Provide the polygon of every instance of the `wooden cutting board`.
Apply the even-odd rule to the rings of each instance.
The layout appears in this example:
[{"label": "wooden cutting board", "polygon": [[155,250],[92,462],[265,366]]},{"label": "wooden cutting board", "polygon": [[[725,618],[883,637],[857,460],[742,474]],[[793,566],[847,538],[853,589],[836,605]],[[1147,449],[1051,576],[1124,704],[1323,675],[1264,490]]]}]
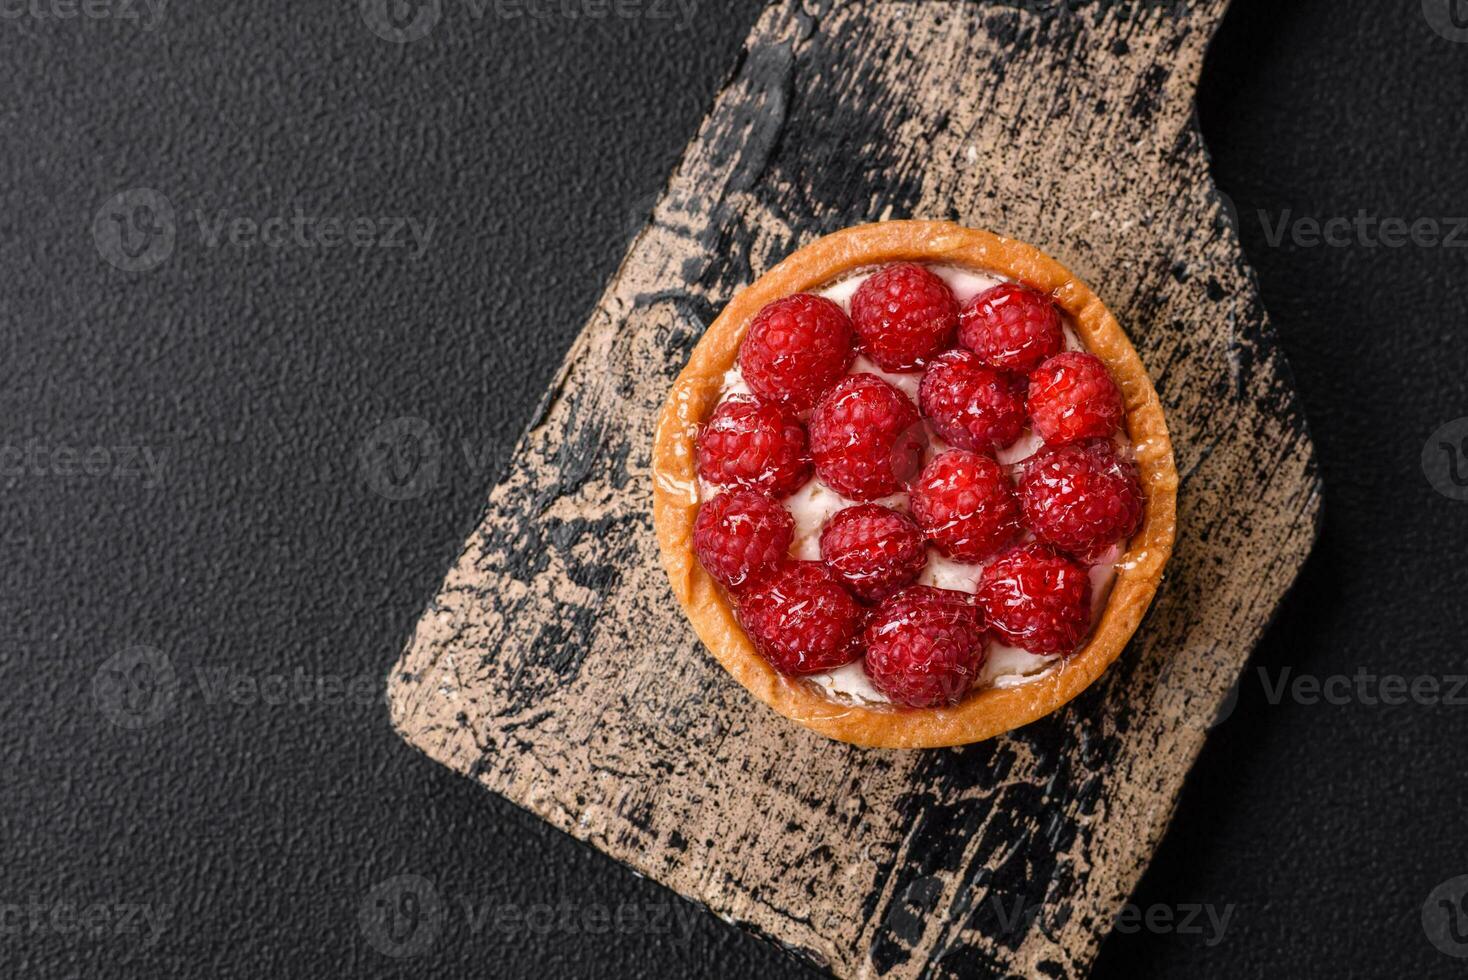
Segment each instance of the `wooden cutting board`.
[{"label": "wooden cutting board", "polygon": [[[1054,2],[772,4],[758,20],[732,75],[544,398],[481,522],[417,628],[390,680],[393,725],[420,750],[679,893],[840,976],[1082,975],[1153,851],[1210,721],[1313,543],[1320,493],[1304,419],[1226,209],[1211,182],[1192,107],[1201,58],[1226,2]],[[851,224],[898,217],[949,219],[1034,242],[1093,285],[1131,335],[1166,406],[1182,482],[1177,550],[1155,608],[1118,664],[1066,710],[1004,738],[958,750],[875,752],[828,741],[781,719],[740,689],[701,648],[669,592],[652,533],[648,466],[654,419],[668,387],[707,324],[733,293],[804,242]]]}]

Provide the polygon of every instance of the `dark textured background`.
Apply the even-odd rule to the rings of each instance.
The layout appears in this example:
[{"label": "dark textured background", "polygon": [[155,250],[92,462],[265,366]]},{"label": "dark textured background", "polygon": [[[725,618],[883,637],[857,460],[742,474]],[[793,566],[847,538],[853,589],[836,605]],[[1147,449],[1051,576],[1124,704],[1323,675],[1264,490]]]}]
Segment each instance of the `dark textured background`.
[{"label": "dark textured background", "polygon": [[[0,447],[149,447],[162,478],[5,470],[0,499],[0,974],[24,976],[802,976],[808,971],[419,756],[389,731],[380,702],[270,704],[246,687],[223,697],[216,680],[300,674],[376,687],[473,522],[518,433],[735,56],[760,2],[701,3],[691,18],[501,18],[452,0],[431,36],[393,45],[367,31],[354,4],[173,4],[151,32],[135,21],[0,15]],[[1433,491],[1418,461],[1431,432],[1467,412],[1465,248],[1272,245],[1259,215],[1440,217],[1468,214],[1468,47],[1435,33],[1417,2],[1237,0],[1206,67],[1199,111],[1220,185],[1236,201],[1244,243],[1297,374],[1327,486],[1321,542],[1188,782],[1175,822],[1134,900],[1138,906],[1234,906],[1223,940],[1165,930],[1112,936],[1097,965],[1100,976],[1452,976],[1465,968],[1427,941],[1420,910],[1436,884],[1468,871],[1467,706],[1270,703],[1257,672],[1450,674],[1463,669],[1468,506]],[[436,221],[429,250],[209,247],[194,214],[263,217],[306,214]],[[145,185],[165,194],[178,212],[176,248],[156,270],[128,275],[100,260],[90,224],[109,194]],[[431,878],[444,901],[439,936],[419,958],[389,959],[366,941],[357,917],[373,886],[400,873]],[[378,424],[407,415],[428,421],[443,442],[438,482],[411,500],[386,500],[364,484],[358,451]],[[181,678],[172,706],[154,725],[117,728],[94,702],[93,677],[108,659],[138,645],[160,652]],[[84,934],[31,923],[29,907],[146,905],[168,914],[156,941],[116,927]],[[549,929],[511,930],[507,910],[566,906]]]}]

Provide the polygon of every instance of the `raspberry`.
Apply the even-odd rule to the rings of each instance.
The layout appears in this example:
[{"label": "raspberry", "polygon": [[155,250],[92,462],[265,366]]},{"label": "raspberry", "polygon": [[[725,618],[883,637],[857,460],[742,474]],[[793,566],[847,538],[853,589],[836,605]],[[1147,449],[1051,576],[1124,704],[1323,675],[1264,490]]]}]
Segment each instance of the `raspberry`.
[{"label": "raspberry", "polygon": [[1084,567],[1044,545],[1031,544],[1007,550],[982,571],[977,596],[992,631],[1006,643],[1036,653],[1072,653],[1089,630],[1091,617],[1091,585],[1088,572]]},{"label": "raspberry", "polygon": [[759,398],[780,405],[792,412],[808,411],[824,391],[844,375],[854,357],[852,326],[845,312],[836,304],[822,297],[802,293],[776,300],[760,310],[751,323],[739,353],[739,363],[746,383]]},{"label": "raspberry", "polygon": [[960,561],[975,562],[983,559],[1011,540],[1019,532],[1019,508],[1009,481],[1003,470],[992,457],[957,448],[944,453],[929,462],[913,485],[910,501],[912,513],[930,541],[944,554]]},{"label": "raspberry", "polygon": [[1123,397],[1103,362],[1092,354],[1080,352],[1063,352],[1048,359],[1030,373],[1027,400],[1029,413],[1035,429],[1048,445],[1056,445],[1091,438],[1106,438],[1116,431],[1124,415]]},{"label": "raspberry", "polygon": [[731,398],[717,408],[699,435],[697,442],[697,470],[702,478],[712,484],[744,486],[762,489],[777,497],[793,494],[809,479],[812,467],[807,450],[805,427],[776,406],[762,403],[752,398]]},{"label": "raspberry", "polygon": [[1025,521],[1038,538],[1088,564],[1096,562],[1116,541],[1130,537],[1139,527],[1144,507],[1135,464],[1119,455],[1110,441],[1095,440],[1042,449],[1026,463],[1018,488]]},{"label": "raspberry", "polygon": [[719,495],[701,505],[694,526],[694,550],[700,562],[713,578],[732,590],[736,590],[776,565],[787,556],[794,535],[794,522],[788,511],[768,494],[750,489],[736,489]]},{"label": "raspberry", "polygon": [[982,666],[986,652],[981,611],[966,593],[915,585],[901,591],[884,601],[871,615],[865,630],[866,655],[865,669],[874,687],[896,703],[914,707],[928,707],[956,704],[972,686]]},{"label": "raspberry", "polygon": [[975,354],[966,350],[953,350],[942,355],[931,363],[923,377],[919,392],[921,410],[944,440],[960,448],[990,452],[1009,446],[1023,433],[1026,421],[1023,396],[1013,377],[983,365]]},{"label": "raspberry", "polygon": [[805,674],[832,670],[860,657],[859,628],[862,621],[862,608],[840,585],[833,574],[821,562],[797,561],[785,565],[754,584],[740,597],[736,616],[758,652],[777,670],[786,674]]},{"label": "raspberry", "polygon": [[863,504],[840,510],[826,522],[820,537],[820,553],[826,564],[849,590],[859,598],[870,601],[882,599],[916,579],[926,566],[927,554],[922,532],[907,515],[876,504]]},{"label": "raspberry", "polygon": [[958,304],[952,292],[943,280],[924,267],[911,263],[900,263],[884,267],[862,282],[850,301],[851,317],[859,348],[885,371],[902,372],[918,370],[931,358],[951,344],[958,322]]},{"label": "raspberry", "polygon": [[960,314],[959,338],[962,345],[975,352],[984,363],[992,367],[1022,372],[1029,372],[1047,358],[1059,352],[1063,345],[1063,334],[1059,312],[1049,297],[1027,286],[1003,282],[979,294],[966,304]]},{"label": "raspberry", "polygon": [[810,418],[810,448],[819,477],[839,494],[858,500],[869,500],[897,493],[920,468],[926,439],[918,411],[906,395],[874,374],[857,374],[845,378],[822,397]]}]

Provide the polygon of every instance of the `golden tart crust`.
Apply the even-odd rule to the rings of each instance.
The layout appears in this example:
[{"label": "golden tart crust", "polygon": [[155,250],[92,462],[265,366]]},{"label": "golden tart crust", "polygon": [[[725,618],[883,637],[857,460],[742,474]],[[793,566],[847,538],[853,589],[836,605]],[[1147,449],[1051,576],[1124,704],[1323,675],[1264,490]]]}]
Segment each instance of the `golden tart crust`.
[{"label": "golden tart crust", "polygon": [[[828,235],[800,248],[734,297],[704,334],[669,393],[656,428],[652,457],[655,526],[662,560],[674,593],[702,641],[736,681],[780,714],[833,739],[868,747],[911,748],[957,746],[993,737],[1053,712],[1089,686],[1120,653],[1150,605],[1171,552],[1175,530],[1177,475],[1164,416],[1156,391],[1128,338],[1101,300],[1057,261],[1030,245],[948,222],[891,221],[853,227]],[[794,293],[818,290],[854,272],[898,260],[950,265],[995,273],[1048,291],[1067,315],[1086,348],[1104,361],[1125,397],[1127,432],[1134,449],[1145,503],[1144,521],[1119,562],[1108,601],[1083,648],[1042,675],[1018,686],[976,690],[954,707],[918,709],[889,705],[858,706],[832,701],[808,682],[780,675],[758,654],[737,621],[729,601],[693,555],[693,528],[700,501],[695,466],[695,440],[701,425],[720,400],[725,374],[734,366],[747,326],[764,304]]]}]

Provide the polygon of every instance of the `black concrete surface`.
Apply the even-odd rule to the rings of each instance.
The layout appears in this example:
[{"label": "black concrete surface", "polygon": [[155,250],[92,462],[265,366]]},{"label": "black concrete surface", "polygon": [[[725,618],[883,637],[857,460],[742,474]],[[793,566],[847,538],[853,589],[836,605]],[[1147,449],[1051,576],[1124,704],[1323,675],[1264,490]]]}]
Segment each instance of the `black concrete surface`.
[{"label": "black concrete surface", "polygon": [[[506,463],[513,441],[740,48],[760,2],[630,3],[594,19],[598,4],[441,2],[436,24],[364,17],[356,4],[0,1],[0,793],[0,975],[26,977],[802,977],[810,971],[427,761],[389,732],[377,686]],[[1464,636],[1468,506],[1458,459],[1467,430],[1468,233],[1468,117],[1468,4],[1237,0],[1206,67],[1199,116],[1309,412],[1328,492],[1321,543],[1191,775],[1172,828],[1095,971],[1101,977],[1459,976],[1468,942],[1465,745]],[[429,426],[440,447],[435,477],[403,488],[361,460],[384,424],[410,416]],[[407,946],[382,932],[379,901],[428,926]],[[149,247],[120,213],[156,226],[171,208],[174,237]],[[377,32],[429,30],[412,44],[384,40]]]}]

